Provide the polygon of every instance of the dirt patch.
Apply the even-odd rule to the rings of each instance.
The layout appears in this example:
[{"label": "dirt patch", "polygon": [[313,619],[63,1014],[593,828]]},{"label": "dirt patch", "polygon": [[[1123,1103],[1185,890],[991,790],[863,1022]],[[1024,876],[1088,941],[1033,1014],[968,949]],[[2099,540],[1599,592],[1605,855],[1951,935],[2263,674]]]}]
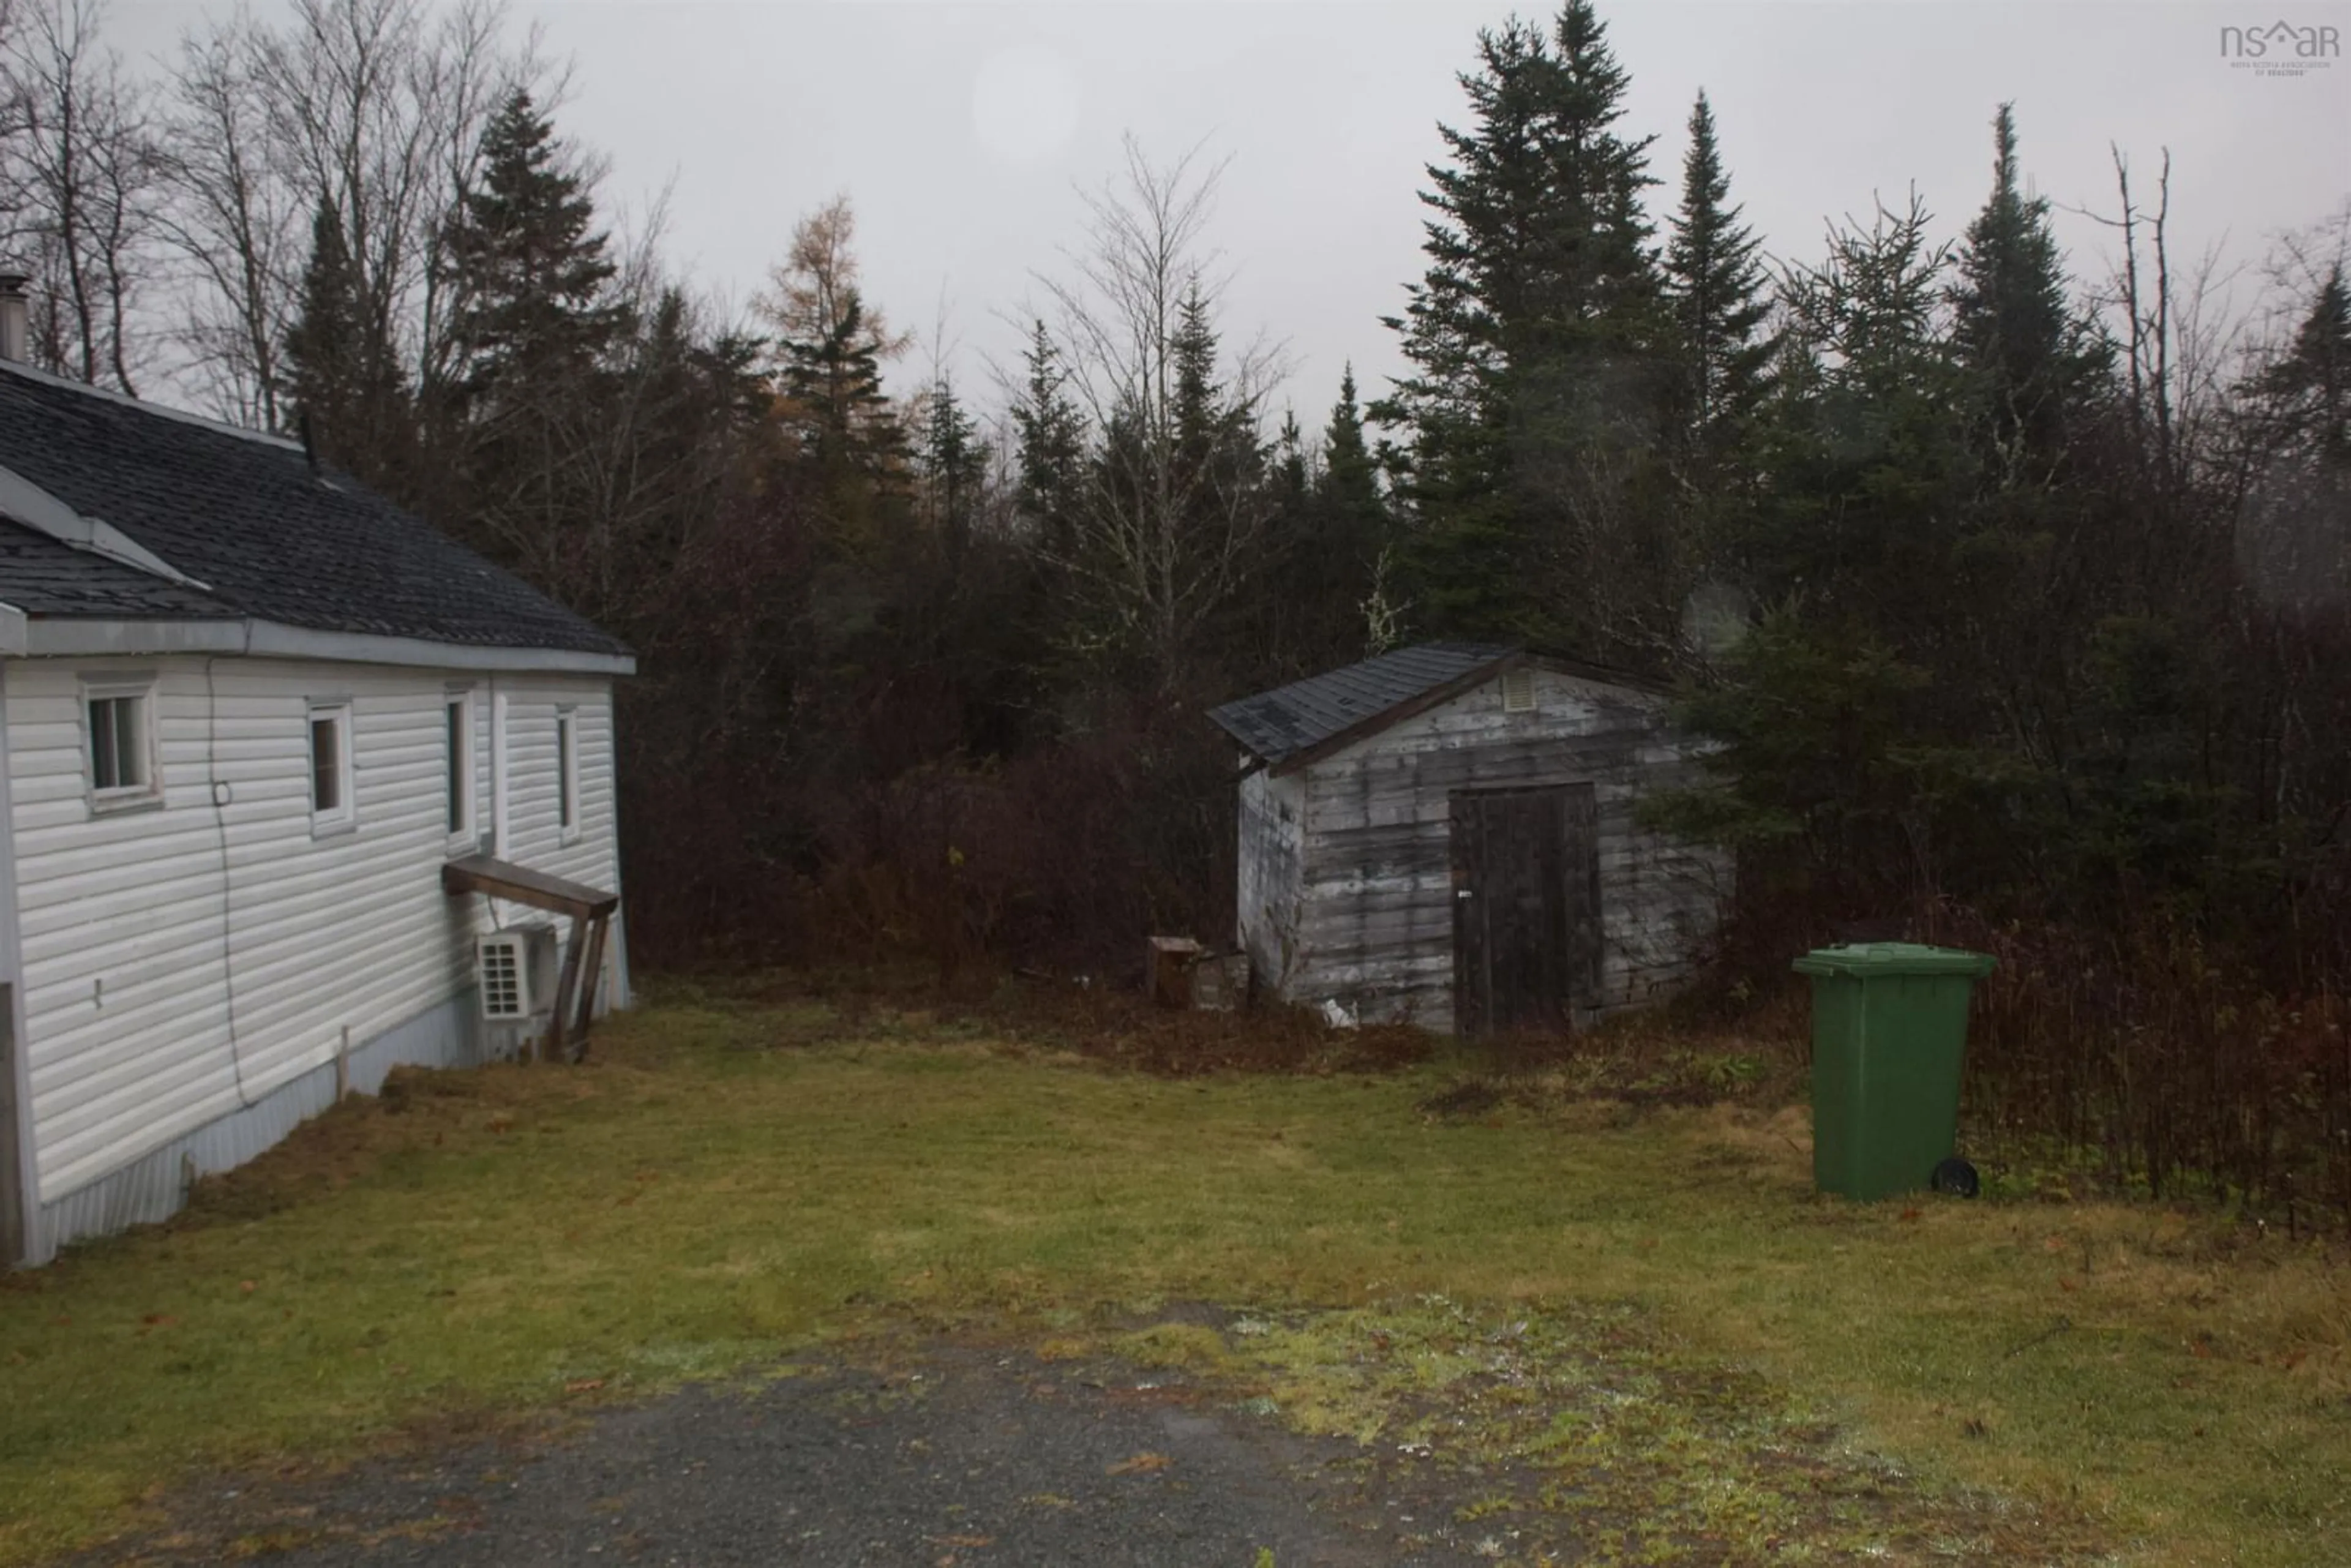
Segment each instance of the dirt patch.
[{"label": "dirt patch", "polygon": [[1266,1004],[1233,1011],[1194,1011],[1156,1006],[1127,977],[966,971],[947,977],[889,970],[836,970],[705,978],[696,988],[705,995],[796,1021],[764,1037],[775,1048],[909,1038],[933,1042],[956,1033],[1045,1051],[1061,1051],[1168,1078],[1234,1072],[1325,1074],[1392,1071],[1426,1062],[1444,1046],[1440,1036],[1394,1024],[1336,1030],[1309,1010]]}]

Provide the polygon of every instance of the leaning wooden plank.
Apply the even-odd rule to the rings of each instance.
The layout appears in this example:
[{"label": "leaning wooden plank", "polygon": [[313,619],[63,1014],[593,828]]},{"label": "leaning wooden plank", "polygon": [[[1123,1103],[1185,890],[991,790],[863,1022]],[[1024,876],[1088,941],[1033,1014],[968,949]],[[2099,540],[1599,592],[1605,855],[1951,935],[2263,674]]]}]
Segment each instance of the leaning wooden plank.
[{"label": "leaning wooden plank", "polygon": [[584,1058],[591,1025],[598,981],[600,976],[609,915],[597,915],[588,923],[587,948],[580,980],[580,991],[574,1024],[575,1058]]},{"label": "leaning wooden plank", "polygon": [[565,1044],[567,1013],[578,975],[587,919],[583,916],[574,918],[558,983],[546,1037],[545,1054],[549,1060],[559,1060]]}]

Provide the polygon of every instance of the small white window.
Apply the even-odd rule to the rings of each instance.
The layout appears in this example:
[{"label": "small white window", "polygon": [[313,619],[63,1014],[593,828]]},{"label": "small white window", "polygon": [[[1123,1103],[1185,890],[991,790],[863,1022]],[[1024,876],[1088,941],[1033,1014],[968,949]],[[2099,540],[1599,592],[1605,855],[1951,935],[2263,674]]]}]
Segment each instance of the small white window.
[{"label": "small white window", "polygon": [[1505,672],[1502,684],[1502,706],[1505,713],[1526,713],[1536,709],[1534,676],[1531,670],[1521,667]]},{"label": "small white window", "polygon": [[93,810],[107,810],[161,801],[161,792],[154,751],[152,684],[86,685],[84,713],[90,800]]},{"label": "small white window", "polygon": [[308,711],[308,749],[313,833],[344,831],[355,826],[350,707],[350,704],[312,705]]},{"label": "small white window", "polygon": [[452,852],[472,852],[477,839],[474,728],[474,701],[472,692],[460,690],[446,694],[444,712],[445,783],[445,825]]},{"label": "small white window", "polygon": [[569,708],[559,708],[557,714],[557,750],[559,823],[562,841],[569,843],[580,836],[579,779],[576,712]]}]

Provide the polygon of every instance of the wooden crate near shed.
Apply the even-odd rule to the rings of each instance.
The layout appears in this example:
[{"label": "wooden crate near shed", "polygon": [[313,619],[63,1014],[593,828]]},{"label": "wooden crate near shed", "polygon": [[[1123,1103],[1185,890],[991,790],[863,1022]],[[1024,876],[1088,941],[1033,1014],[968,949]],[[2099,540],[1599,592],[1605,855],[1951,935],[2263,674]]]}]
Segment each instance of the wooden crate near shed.
[{"label": "wooden crate near shed", "polygon": [[1149,939],[1146,961],[1145,991],[1160,1006],[1182,1009],[1191,1005],[1192,968],[1203,952],[1197,940],[1186,937],[1154,936]]},{"label": "wooden crate near shed", "polygon": [[1228,1011],[1247,1006],[1250,978],[1249,959],[1245,952],[1208,954],[1196,940],[1188,937],[1154,936],[1147,949],[1146,990],[1156,1004],[1170,1009]]}]

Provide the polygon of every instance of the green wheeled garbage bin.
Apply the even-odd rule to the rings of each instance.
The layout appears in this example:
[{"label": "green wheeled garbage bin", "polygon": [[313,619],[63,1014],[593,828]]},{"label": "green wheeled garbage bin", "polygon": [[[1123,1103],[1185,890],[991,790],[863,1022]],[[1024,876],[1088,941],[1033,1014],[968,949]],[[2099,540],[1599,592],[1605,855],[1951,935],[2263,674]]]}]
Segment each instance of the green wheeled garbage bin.
[{"label": "green wheeled garbage bin", "polygon": [[1794,961],[1794,969],[1813,977],[1813,1094],[1815,1182],[1821,1191],[1871,1201],[1927,1187],[1938,1166],[1954,1153],[1969,1002],[1972,984],[1993,969],[1991,957],[1966,951],[1901,943],[1870,943],[1817,949]]}]

